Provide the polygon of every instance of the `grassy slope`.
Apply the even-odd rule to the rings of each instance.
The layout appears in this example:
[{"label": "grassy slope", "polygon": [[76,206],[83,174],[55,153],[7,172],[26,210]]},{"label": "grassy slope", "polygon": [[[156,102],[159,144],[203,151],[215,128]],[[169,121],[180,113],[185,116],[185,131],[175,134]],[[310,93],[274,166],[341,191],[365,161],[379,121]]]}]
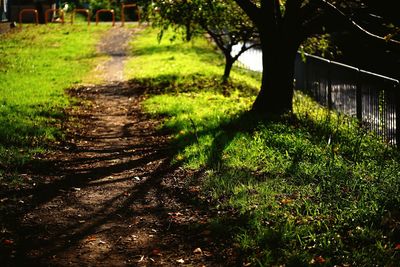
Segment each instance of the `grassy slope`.
[{"label": "grassy slope", "polygon": [[22,30],[6,35],[1,35],[0,50],[0,168],[0,179],[4,180],[10,173],[14,173],[33,153],[42,150],[45,142],[60,137],[59,125],[63,115],[63,110],[69,102],[64,90],[82,81],[94,65],[96,55],[95,46],[100,36],[108,27],[88,27],[84,25],[66,25],[33,26],[25,25]]},{"label": "grassy slope", "polygon": [[[201,40],[188,44],[178,42],[170,43],[167,37],[160,45],[156,41],[155,31],[147,30],[131,44],[135,56],[129,64],[127,75],[148,88],[150,97],[144,104],[148,112],[166,118],[162,130],[169,130],[174,136],[175,161],[180,161],[188,168],[204,170],[207,176],[203,184],[204,198],[212,197],[212,202],[222,215],[213,222],[216,229],[225,231],[235,239],[235,243],[254,263],[264,266],[284,264],[290,266],[324,265],[329,266],[396,266],[400,259],[400,170],[398,153],[357,127],[355,122],[350,119],[332,114],[320,108],[304,95],[295,94],[295,113],[275,122],[260,122],[245,112],[250,108],[259,80],[234,70],[232,84],[222,87],[217,81],[222,72],[223,60],[205,41]],[[228,90],[229,96],[222,95]]]}]

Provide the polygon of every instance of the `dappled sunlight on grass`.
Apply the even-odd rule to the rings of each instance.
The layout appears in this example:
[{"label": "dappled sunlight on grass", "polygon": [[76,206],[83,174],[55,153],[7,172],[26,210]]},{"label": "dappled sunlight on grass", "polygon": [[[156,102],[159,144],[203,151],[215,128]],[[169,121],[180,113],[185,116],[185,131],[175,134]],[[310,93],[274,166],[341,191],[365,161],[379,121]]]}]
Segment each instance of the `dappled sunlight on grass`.
[{"label": "dappled sunlight on grass", "polygon": [[[204,86],[192,86],[204,82],[204,77],[217,77],[218,71],[213,63],[200,56],[186,44],[175,44],[183,47],[183,56],[180,49],[160,49],[160,60],[154,57],[148,62],[151,53],[138,52],[134,62],[142,62],[137,67],[132,66],[132,77],[146,87],[150,98],[145,103],[146,111],[156,116],[163,116],[164,123],[160,130],[170,132],[174,137],[173,149],[175,160],[183,163],[186,168],[203,169],[206,177],[203,182],[203,199],[209,199],[221,216],[214,220],[214,228],[234,236],[240,247],[253,263],[263,266],[279,265],[294,266],[305,266],[317,264],[329,266],[366,266],[372,264],[394,266],[400,258],[396,245],[400,243],[399,211],[400,201],[400,169],[398,152],[359,126],[354,119],[326,110],[301,93],[295,93],[294,112],[274,121],[260,120],[248,111],[256,93],[253,86],[257,82],[248,76],[249,82],[238,91],[237,85],[242,84],[234,75],[229,86],[222,91],[219,83],[208,83]],[[149,38],[142,36],[136,42],[136,51],[140,51],[141,38]]]},{"label": "dappled sunlight on grass", "polygon": [[251,102],[247,99],[236,96],[226,97],[220,94],[205,92],[201,92],[183,93],[178,95],[163,95],[155,96],[146,101],[146,110],[150,113],[160,116],[166,116],[170,117],[163,126],[164,129],[170,131],[174,134],[177,147],[184,149],[177,152],[176,160],[181,160],[185,155],[189,158],[198,156],[203,160],[197,161],[195,160],[190,164],[191,168],[198,168],[207,164],[208,154],[211,149],[212,141],[221,130],[221,125],[228,124],[232,118],[239,116],[244,110],[249,108]]},{"label": "dappled sunlight on grass", "polygon": [[[150,98],[147,104],[152,112],[168,117],[163,127],[175,133],[177,150],[176,159],[184,162],[188,168],[204,168],[210,172],[205,182],[205,196],[212,195],[215,203],[221,210],[236,210],[235,216],[246,217],[246,225],[231,225],[231,230],[237,234],[236,239],[247,252],[266,265],[293,261],[294,265],[308,263],[319,255],[333,264],[357,263],[362,265],[371,262],[395,262],[389,257],[394,257],[394,248],[400,234],[398,226],[382,225],[382,220],[388,216],[392,220],[399,220],[390,216],[396,212],[399,202],[399,167],[397,153],[375,139],[353,128],[336,127],[337,120],[331,119],[332,124],[312,118],[302,119],[296,116],[273,122],[262,122],[255,120],[247,125],[243,122],[251,119],[245,112],[248,105],[236,105],[237,110],[229,114],[225,108],[231,109],[236,100],[227,98],[220,102],[209,101],[205,106],[203,94],[191,95],[189,107],[187,96],[170,96]],[[326,130],[319,133],[313,131],[321,128]],[[368,147],[367,151],[359,148]],[[228,212],[226,216],[233,216]],[[172,97],[174,104],[170,103]]]}]

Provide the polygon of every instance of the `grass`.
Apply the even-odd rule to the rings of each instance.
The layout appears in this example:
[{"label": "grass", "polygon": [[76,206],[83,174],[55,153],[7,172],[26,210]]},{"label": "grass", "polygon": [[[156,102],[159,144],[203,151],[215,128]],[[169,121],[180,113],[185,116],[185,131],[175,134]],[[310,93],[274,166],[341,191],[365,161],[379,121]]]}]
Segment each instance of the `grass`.
[{"label": "grass", "polygon": [[45,151],[46,145],[62,138],[63,134],[60,128],[64,114],[63,110],[71,103],[64,90],[82,82],[85,77],[94,66],[97,56],[95,45],[98,41],[100,36],[109,26],[88,27],[84,24],[74,25],[65,25],[58,25],[38,26],[24,25],[22,29],[1,36],[0,49],[0,167],[0,177],[1,183],[8,183],[18,180],[18,170],[37,153]]},{"label": "grass", "polygon": [[[211,203],[210,208],[219,212],[210,224],[211,230],[229,240],[244,253],[244,261],[261,266],[397,266],[400,261],[400,170],[399,153],[362,128],[350,118],[324,110],[306,96],[297,93],[294,100],[295,112],[275,121],[260,121],[248,112],[255,97],[260,82],[259,75],[234,68],[231,82],[225,86],[220,83],[223,70],[223,58],[206,40],[200,39],[185,44],[168,33],[160,44],[156,42],[156,31],[147,28],[131,43],[134,56],[127,66],[125,76],[147,88],[148,98],[144,104],[147,113],[164,118],[160,131],[171,132],[174,162],[182,164],[185,168],[202,171],[202,199]],[[24,26],[23,31],[3,36],[0,45],[0,180],[11,185],[22,182],[17,172],[34,154],[44,151],[48,143],[62,138],[61,123],[64,116],[63,110],[71,103],[64,90],[83,81],[99,58],[94,49],[94,45],[109,26],[88,27],[83,25],[54,25],[35,27]]]},{"label": "grass", "polygon": [[[162,93],[174,91],[176,93],[191,91],[195,89],[210,90],[223,90],[223,88],[216,88],[220,83],[223,72],[224,60],[215,48],[210,48],[210,43],[204,39],[196,39],[188,44],[171,33],[166,33],[160,43],[157,42],[154,30],[149,29],[142,33],[140,39],[133,39],[131,44],[132,52],[137,56],[126,64],[125,76],[145,85],[151,85],[153,93],[158,89],[158,93]],[[248,95],[250,94],[254,95],[259,83],[257,79],[252,79],[248,77],[250,72],[237,70],[231,74],[235,82],[235,88]],[[249,92],[248,88],[253,88],[253,92]],[[152,60],[158,64],[151,64]],[[254,76],[260,76],[253,73]],[[240,90],[246,88],[246,90]]]},{"label": "grass", "polygon": [[146,30],[131,44],[135,56],[128,65],[127,76],[147,87],[149,96],[145,103],[146,111],[165,120],[160,130],[169,132],[173,135],[174,159],[190,169],[202,170],[206,176],[201,182],[204,199],[211,202],[220,215],[212,222],[212,227],[232,238],[233,246],[237,246],[247,256],[244,260],[260,266],[397,266],[400,261],[400,170],[398,152],[362,128],[353,119],[324,110],[306,96],[296,92],[294,103],[294,112],[275,121],[260,121],[248,112],[255,95],[259,82],[256,75],[251,76],[237,69],[233,69],[232,80],[228,86],[220,86],[219,79],[223,70],[223,59],[205,40],[197,40],[189,44],[178,41],[170,42],[167,37],[160,45],[156,41],[155,30]]}]

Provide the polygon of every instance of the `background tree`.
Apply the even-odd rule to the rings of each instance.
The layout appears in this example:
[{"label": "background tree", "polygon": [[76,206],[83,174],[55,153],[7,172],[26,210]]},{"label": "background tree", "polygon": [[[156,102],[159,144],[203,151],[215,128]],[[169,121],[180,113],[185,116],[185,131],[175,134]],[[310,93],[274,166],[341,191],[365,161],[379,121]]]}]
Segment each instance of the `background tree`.
[{"label": "background tree", "polygon": [[[206,1],[199,1],[201,4],[198,15],[196,19],[197,23],[210,35],[225,57],[225,68],[223,78],[224,83],[228,80],[234,62],[246,51],[256,46],[259,46],[258,33],[252,22],[247,16],[233,0],[210,0]],[[232,50],[235,45],[240,45],[240,51],[232,56]]]},{"label": "background tree", "polygon": [[[152,19],[154,24],[161,28],[161,37],[163,31],[171,27],[175,29],[184,28],[185,37],[188,42],[194,35],[207,33],[214,41],[225,57],[225,68],[223,76],[223,82],[227,82],[233,65],[240,55],[249,49],[259,44],[258,33],[252,22],[243,11],[233,0],[181,0],[171,1],[155,0],[153,5],[149,6],[152,10],[157,9],[157,15]],[[235,45],[240,45],[239,51],[234,56],[231,51]]]},{"label": "background tree", "polygon": [[349,15],[342,11],[361,7],[366,5],[368,1],[339,1],[313,0],[235,0],[253,22],[258,29],[262,52],[263,52],[263,72],[261,89],[253,105],[253,111],[262,114],[268,114],[279,115],[292,110],[294,62],[297,51],[301,43],[309,36],[316,34],[321,34],[350,28],[385,45],[394,45],[398,47],[398,42],[392,39],[388,39],[370,32],[366,30],[351,19]]}]

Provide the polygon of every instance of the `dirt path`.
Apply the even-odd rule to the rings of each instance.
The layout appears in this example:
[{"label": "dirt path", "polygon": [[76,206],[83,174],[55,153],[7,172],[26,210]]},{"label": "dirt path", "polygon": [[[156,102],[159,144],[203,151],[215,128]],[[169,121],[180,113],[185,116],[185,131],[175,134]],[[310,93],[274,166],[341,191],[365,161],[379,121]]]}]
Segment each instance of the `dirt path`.
[{"label": "dirt path", "polygon": [[105,81],[112,82],[124,82],[123,72],[124,68],[124,64],[128,57],[128,53],[129,43],[130,39],[135,32],[140,31],[140,28],[130,29],[124,28],[116,28],[108,32],[108,34],[104,36],[98,46],[98,50],[102,53],[108,54],[112,58],[104,64],[100,65],[97,69],[100,70],[102,77]]},{"label": "dirt path", "polygon": [[84,104],[68,113],[69,121],[66,125],[67,141],[59,150],[38,160],[41,166],[33,168],[28,176],[43,181],[32,188],[11,192],[20,204],[10,216],[7,228],[2,231],[13,241],[3,250],[5,266],[176,266],[180,265],[197,266],[236,266],[232,249],[211,237],[214,233],[210,231],[207,207],[196,196],[197,188],[190,184],[197,174],[185,172],[178,166],[171,165],[168,155],[168,136],[161,135],[154,130],[158,122],[147,117],[142,111],[143,90],[132,82],[122,81],[123,60],[126,56],[127,41],[135,32],[116,27],[104,40],[112,40],[99,48],[113,57],[102,67],[106,79],[114,82],[99,86],[88,86],[73,90],[71,94],[81,99]]}]

